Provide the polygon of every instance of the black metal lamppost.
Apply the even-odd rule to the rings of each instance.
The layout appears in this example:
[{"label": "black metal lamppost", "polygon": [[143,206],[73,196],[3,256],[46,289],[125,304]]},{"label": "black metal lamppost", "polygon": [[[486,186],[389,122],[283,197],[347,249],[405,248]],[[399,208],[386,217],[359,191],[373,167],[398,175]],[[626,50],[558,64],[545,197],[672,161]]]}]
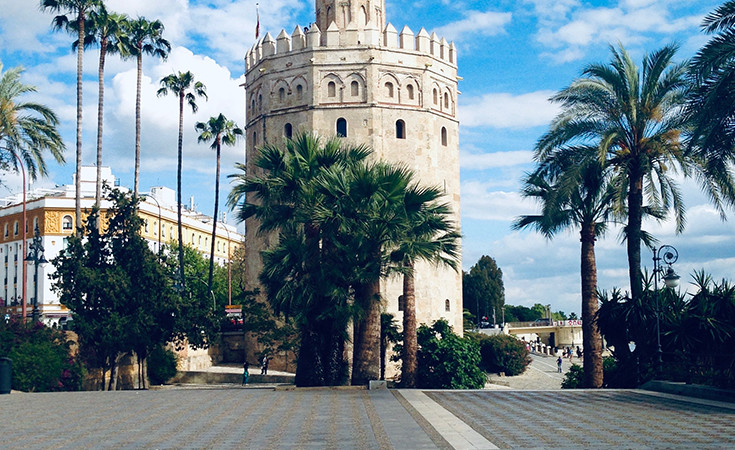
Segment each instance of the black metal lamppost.
[{"label": "black metal lamppost", "polygon": [[[678,251],[672,246],[668,245],[664,245],[659,248],[653,247],[653,262],[654,290],[657,297],[656,318],[657,350],[657,355],[658,369],[660,370],[662,366],[662,352],[660,330],[661,301],[658,290],[658,279],[661,278],[667,288],[676,288],[679,284],[680,276],[675,272],[671,266],[678,260]],[[665,263],[668,267],[665,269],[662,267],[661,262]]]},{"label": "black metal lamppost", "polygon": [[32,304],[33,308],[32,313],[32,322],[39,322],[40,314],[38,306],[38,278],[39,266],[48,263],[44,256],[44,249],[42,240],[38,226],[36,226],[34,232],[34,236],[29,246],[29,252],[24,261],[33,262],[35,267],[34,278],[34,294]]}]

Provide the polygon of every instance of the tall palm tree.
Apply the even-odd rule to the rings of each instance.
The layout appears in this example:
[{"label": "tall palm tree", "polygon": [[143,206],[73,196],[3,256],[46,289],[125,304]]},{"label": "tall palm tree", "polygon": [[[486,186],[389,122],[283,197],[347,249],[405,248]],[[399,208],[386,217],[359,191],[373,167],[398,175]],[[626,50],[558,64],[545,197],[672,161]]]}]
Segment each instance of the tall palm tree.
[{"label": "tall palm tree", "polygon": [[55,113],[46,106],[31,102],[24,102],[19,98],[25,94],[36,92],[35,86],[25,84],[21,82],[22,67],[18,67],[2,72],[2,63],[0,63],[0,158],[4,161],[11,161],[17,171],[17,164],[15,159],[10,153],[17,155],[27,168],[31,179],[36,179],[39,174],[43,176],[47,175],[47,168],[44,156],[45,151],[49,151],[56,161],[63,163],[65,146],[57,129],[58,119]]},{"label": "tall palm tree", "polygon": [[[95,203],[98,208],[101,200],[102,174],[102,153],[104,106],[104,73],[106,57],[109,54],[120,54],[124,52],[125,44],[124,28],[127,21],[127,15],[109,12],[103,3],[97,8],[88,13],[88,22],[85,28],[86,35],[83,43],[85,47],[99,45],[100,50],[98,70],[98,99],[96,163],[97,167],[95,199]],[[79,41],[75,41],[72,47],[77,48]]]},{"label": "tall palm tree", "polygon": [[213,278],[216,231],[219,203],[219,191],[221,148],[222,144],[229,146],[234,146],[239,138],[243,135],[243,130],[237,126],[235,122],[227,119],[222,113],[215,117],[211,117],[208,122],[196,122],[195,129],[199,132],[198,143],[212,141],[210,148],[216,150],[215,197],[210,257],[208,281],[208,285],[212,286]]},{"label": "tall palm tree", "polygon": [[717,192],[717,185],[725,175],[712,176],[699,159],[684,149],[679,136],[685,131],[685,119],[681,111],[686,86],[686,64],[673,64],[672,60],[677,50],[676,45],[668,45],[644,57],[641,70],[637,67],[623,47],[611,47],[612,59],[608,64],[591,64],[584,69],[580,78],[550,99],[561,105],[562,111],[553,121],[549,130],[536,144],[536,159],[541,161],[556,153],[581,144],[593,149],[599,159],[622,181],[618,186],[618,211],[627,211],[627,224],[625,228],[631,295],[636,298],[642,296],[641,265],[642,217],[647,210],[674,211],[678,232],[683,231],[685,209],[678,185],[671,175],[680,171],[686,176],[696,172],[703,185],[712,192]]},{"label": "tall palm tree", "polygon": [[550,239],[558,233],[569,228],[579,228],[581,245],[581,281],[585,388],[601,388],[603,381],[603,373],[600,332],[596,322],[598,306],[597,289],[597,273],[595,251],[595,240],[607,230],[607,222],[615,217],[615,200],[619,190],[620,178],[613,180],[588,148],[581,151],[569,151],[543,163],[532,173],[525,177],[522,196],[538,200],[542,210],[541,214],[521,216],[514,224],[515,229],[532,227]]},{"label": "tall palm tree", "polygon": [[[44,10],[48,10],[53,13],[68,12],[69,16],[65,14],[60,14],[54,17],[53,22],[54,29],[59,30],[76,31],[78,42],[84,42],[85,32],[85,23],[88,13],[102,4],[101,0],[41,0],[40,6]],[[82,97],[83,45],[78,45],[77,50],[77,67],[76,90],[77,111],[76,126],[76,169],[75,190],[75,225],[79,235],[81,228],[81,177],[82,155]],[[75,26],[71,27],[72,22]]]},{"label": "tall palm tree", "polygon": [[126,55],[135,56],[137,63],[136,104],[135,157],[134,194],[137,196],[139,189],[140,159],[141,121],[141,95],[143,55],[147,54],[165,61],[171,48],[170,43],[162,37],[164,26],[159,20],[149,21],[143,17],[139,17],[127,23],[128,45],[126,49]]},{"label": "tall palm tree", "polygon": [[418,345],[417,340],[417,331],[414,271],[416,262],[422,260],[438,265],[445,265],[457,271],[460,254],[460,235],[451,219],[451,209],[449,205],[439,202],[443,194],[441,189],[435,187],[427,188],[414,184],[406,190],[402,207],[405,212],[406,223],[396,249],[391,258],[398,261],[404,271],[403,276],[403,335],[401,387],[414,388],[416,383]]},{"label": "tall palm tree", "polygon": [[161,87],[157,92],[158,96],[166,95],[170,92],[178,97],[179,101],[178,155],[177,176],[177,199],[178,203],[177,214],[177,219],[179,250],[179,264],[180,288],[183,293],[185,286],[184,265],[184,246],[182,220],[182,185],[183,133],[183,124],[184,102],[186,101],[191,108],[194,114],[199,109],[195,99],[198,97],[207,99],[206,88],[204,84],[194,80],[194,75],[189,71],[183,73],[179,72],[169,75],[160,80]]}]

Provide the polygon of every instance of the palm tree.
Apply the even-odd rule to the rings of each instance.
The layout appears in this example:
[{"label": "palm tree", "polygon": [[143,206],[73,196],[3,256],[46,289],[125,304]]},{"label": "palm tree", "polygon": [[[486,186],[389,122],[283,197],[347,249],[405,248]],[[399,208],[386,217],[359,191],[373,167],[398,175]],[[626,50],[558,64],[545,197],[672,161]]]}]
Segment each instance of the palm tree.
[{"label": "palm tree", "polygon": [[39,174],[43,176],[47,175],[47,168],[44,158],[43,151],[49,151],[56,161],[63,163],[65,146],[57,129],[58,119],[54,112],[46,106],[37,103],[20,101],[20,97],[25,94],[36,92],[35,86],[23,84],[21,80],[22,67],[17,67],[2,73],[2,63],[0,63],[0,127],[0,159],[7,161],[12,161],[17,171],[17,163],[15,159],[10,153],[17,155],[27,168],[31,179],[36,179]]},{"label": "palm tree", "polygon": [[580,78],[554,96],[551,100],[561,105],[562,111],[553,121],[549,130],[536,144],[536,159],[541,161],[556,153],[581,144],[593,150],[619,180],[617,210],[627,212],[627,223],[625,231],[631,293],[634,298],[641,297],[641,242],[644,237],[641,227],[643,215],[648,211],[658,210],[665,211],[674,210],[678,233],[684,229],[684,206],[678,185],[671,175],[681,171],[686,177],[695,173],[714,200],[720,199],[719,190],[731,182],[727,173],[715,173],[697,156],[685,150],[680,138],[686,127],[685,117],[681,112],[686,86],[686,64],[672,64],[677,49],[676,45],[669,45],[644,57],[642,69],[637,68],[623,47],[611,48],[612,58],[609,64],[591,64],[584,69]]},{"label": "palm tree", "polygon": [[[84,42],[86,17],[89,12],[101,5],[101,0],[41,0],[41,8],[56,13],[65,11],[73,16],[69,17],[65,14],[58,14],[53,20],[54,29],[58,30],[77,31],[77,42]],[[83,45],[77,45],[77,68],[76,91],[77,108],[76,131],[76,159],[75,200],[75,222],[78,235],[81,229],[81,177],[82,155],[82,97]],[[74,27],[69,25],[75,23]]]},{"label": "palm tree", "polygon": [[403,336],[402,359],[401,386],[407,388],[415,388],[416,380],[418,351],[414,273],[415,265],[418,260],[424,260],[439,265],[445,265],[457,270],[460,256],[460,235],[451,220],[451,209],[448,204],[438,203],[443,194],[441,188],[427,188],[414,184],[406,190],[402,207],[405,211],[406,227],[391,258],[399,262],[403,270]]},{"label": "palm tree", "polygon": [[215,196],[213,222],[209,269],[208,281],[208,285],[212,286],[213,278],[216,231],[219,202],[219,185],[220,173],[221,145],[234,146],[239,138],[243,135],[243,131],[232,121],[227,119],[222,113],[215,117],[211,117],[207,123],[199,122],[195,125],[195,129],[200,132],[198,142],[203,142],[212,141],[211,148],[216,150]]},{"label": "palm tree", "polygon": [[[99,207],[101,198],[102,176],[102,152],[104,105],[104,74],[106,55],[111,54],[120,54],[124,52],[125,43],[124,28],[127,21],[127,16],[123,14],[109,13],[103,3],[99,7],[89,12],[88,17],[88,23],[85,29],[86,36],[83,43],[84,47],[99,45],[100,49],[98,72],[98,105],[97,128],[97,146],[96,163],[97,167],[95,201],[95,205]],[[72,47],[77,48],[79,41],[75,41]]]},{"label": "palm tree", "polygon": [[170,43],[162,37],[164,26],[159,20],[149,21],[142,17],[138,17],[137,19],[129,21],[127,25],[128,45],[126,49],[126,54],[130,56],[135,56],[137,63],[136,106],[135,164],[134,187],[134,195],[138,196],[139,188],[140,160],[141,122],[141,96],[142,74],[143,55],[146,54],[165,61],[171,48]]},{"label": "palm tree", "polygon": [[581,151],[570,151],[564,154],[558,154],[556,159],[546,161],[535,171],[525,177],[522,196],[538,200],[543,211],[537,215],[528,215],[518,218],[514,224],[515,229],[533,227],[549,239],[566,229],[579,227],[581,244],[581,281],[585,388],[601,388],[603,381],[603,371],[600,333],[596,321],[598,307],[597,286],[597,273],[594,241],[606,231],[608,221],[615,217],[615,198],[619,191],[620,179],[612,179],[597,159],[589,156],[594,152],[588,148]]},{"label": "palm tree", "polygon": [[178,207],[177,212],[179,252],[179,262],[180,288],[183,293],[185,286],[184,265],[184,246],[182,220],[182,185],[183,133],[183,124],[184,102],[186,101],[191,108],[193,113],[196,113],[198,109],[196,102],[196,97],[202,97],[207,99],[206,88],[204,84],[194,80],[194,75],[189,71],[184,73],[178,72],[167,76],[160,80],[161,87],[157,92],[158,96],[166,95],[170,92],[178,96],[179,100],[178,156],[177,175],[177,195]]}]

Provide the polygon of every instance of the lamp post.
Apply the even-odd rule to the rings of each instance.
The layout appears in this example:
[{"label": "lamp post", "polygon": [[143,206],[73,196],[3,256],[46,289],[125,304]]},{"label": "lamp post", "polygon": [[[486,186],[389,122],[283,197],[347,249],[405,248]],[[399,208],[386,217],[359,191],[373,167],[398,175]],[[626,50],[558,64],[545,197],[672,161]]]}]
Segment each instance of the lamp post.
[{"label": "lamp post", "polygon": [[157,249],[160,253],[161,245],[161,218],[162,218],[160,202],[159,204],[158,200],[153,196],[152,192],[148,194],[143,194],[142,197],[147,200],[149,199],[154,200],[158,208],[158,249]]},{"label": "lamp post", "polygon": [[[660,372],[662,365],[662,351],[660,329],[661,299],[658,290],[658,278],[661,277],[666,287],[673,289],[679,285],[680,276],[676,274],[671,266],[678,260],[678,251],[672,246],[668,245],[664,245],[659,248],[653,247],[653,263],[654,289],[657,300],[657,305],[655,310],[656,316],[657,352],[657,364]],[[665,271],[660,262],[664,263],[668,266]]]},{"label": "lamp post", "polygon": [[[24,164],[20,157],[13,151],[9,152],[15,157],[19,164],[21,169],[23,189],[22,208],[22,222],[23,220],[22,229],[23,234],[22,237],[22,254],[25,254],[27,247],[27,201],[26,180]],[[24,321],[27,316],[27,309],[26,300],[27,296],[26,291],[26,283],[24,282],[22,286],[22,292],[21,305],[22,317]],[[23,279],[26,280],[25,269],[23,272]]]},{"label": "lamp post", "polygon": [[38,276],[39,266],[48,263],[44,256],[44,249],[42,240],[38,226],[36,226],[34,232],[34,236],[30,245],[29,246],[29,252],[25,260],[25,261],[34,263],[35,268],[34,279],[34,295],[32,305],[33,305],[32,316],[32,322],[38,322],[40,315],[38,305]]},{"label": "lamp post", "polygon": [[223,221],[222,225],[225,230],[227,234],[227,254],[228,276],[228,306],[232,306],[232,289],[231,284],[232,286],[231,265],[231,259],[230,244],[231,242],[230,233],[226,223],[226,217],[223,211]]}]

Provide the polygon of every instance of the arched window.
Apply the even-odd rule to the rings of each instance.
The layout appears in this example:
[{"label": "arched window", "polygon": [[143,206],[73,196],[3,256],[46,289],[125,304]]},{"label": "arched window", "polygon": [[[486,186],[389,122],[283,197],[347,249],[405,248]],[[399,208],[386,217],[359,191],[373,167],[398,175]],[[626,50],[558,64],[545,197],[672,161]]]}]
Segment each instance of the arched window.
[{"label": "arched window", "polygon": [[442,146],[446,146],[448,145],[448,141],[447,130],[445,127],[442,127],[441,132],[441,142]]},{"label": "arched window", "polygon": [[392,98],[394,95],[394,88],[393,83],[389,82],[387,82],[385,83],[386,93],[387,97]]},{"label": "arched window", "polygon": [[164,238],[165,238],[166,233],[165,232],[165,226],[162,226],[161,229],[161,237]]},{"label": "arched window", "polygon": [[328,90],[327,88],[328,93],[328,97],[333,98],[331,97],[336,97],[336,84],[332,81],[331,80],[328,84]]},{"label": "arched window", "polygon": [[218,240],[217,245],[217,250],[219,253],[220,249],[220,244],[221,244]]},{"label": "arched window", "polygon": [[35,234],[35,229],[39,228],[38,222],[38,218],[36,216],[33,220],[33,229]]},{"label": "arched window", "polygon": [[404,308],[405,304],[403,295],[399,295],[398,300],[398,311],[404,311]]},{"label": "arched window", "polygon": [[359,83],[356,81],[352,81],[351,84],[351,94],[353,97],[359,95]]},{"label": "arched window", "polygon": [[336,132],[339,137],[347,137],[347,123],[346,119],[342,118],[339,118],[336,123]]},{"label": "arched window", "polygon": [[299,84],[296,89],[297,91],[297,96],[300,101],[303,97],[303,86]]},{"label": "arched window", "polygon": [[172,239],[174,237],[173,228],[171,225],[169,228],[169,235]]},{"label": "arched window", "polygon": [[149,231],[149,223],[148,219],[145,219],[144,222],[144,229],[145,233],[148,233]]},{"label": "arched window", "polygon": [[407,87],[407,94],[409,99],[412,100],[414,99],[414,88],[412,84],[408,84]]},{"label": "arched window", "polygon": [[284,127],[284,136],[289,139],[293,138],[292,137],[292,126],[290,123],[286,123]]},{"label": "arched window", "polygon": [[262,94],[259,94],[258,97],[258,108],[259,110],[262,109]]},{"label": "arched window", "polygon": [[256,104],[254,96],[251,100],[251,108],[252,112],[255,112],[256,108]]},{"label": "arched window", "polygon": [[279,89],[279,100],[280,102],[284,102],[285,100],[286,93],[284,88],[283,87]]},{"label": "arched window", "polygon": [[19,231],[19,225],[18,221],[15,221],[14,224],[14,235],[18,235]]},{"label": "arched window", "polygon": [[405,139],[406,137],[405,123],[404,121],[399,119],[396,123],[396,138],[399,139]]},{"label": "arched window", "polygon": [[433,102],[436,106],[438,103],[438,92],[436,88],[434,88],[433,91]]},{"label": "arched window", "polygon": [[450,307],[450,301],[451,300],[447,299],[445,301],[445,310],[446,312],[450,312],[451,308]]},{"label": "arched window", "polygon": [[201,247],[202,243],[202,238],[203,237],[199,236],[198,241],[198,246]]},{"label": "arched window", "polygon": [[9,228],[7,222],[4,226],[4,236],[7,237],[8,237],[9,233]]},{"label": "arched window", "polygon": [[449,95],[450,94],[446,93],[444,95],[444,105],[445,109],[449,109]]},{"label": "arched window", "polygon": [[252,143],[254,147],[257,145],[257,132],[253,132],[252,137]]}]

